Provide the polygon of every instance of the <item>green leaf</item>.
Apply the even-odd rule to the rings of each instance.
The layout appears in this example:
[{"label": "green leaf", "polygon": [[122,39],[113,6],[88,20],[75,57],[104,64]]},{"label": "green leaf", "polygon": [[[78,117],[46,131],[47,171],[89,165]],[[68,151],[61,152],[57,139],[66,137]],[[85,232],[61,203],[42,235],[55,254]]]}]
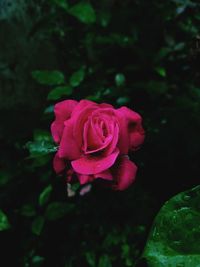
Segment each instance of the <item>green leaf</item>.
[{"label": "green leaf", "polygon": [[52,114],[54,111],[54,105],[52,105],[48,106],[44,111],[44,114]]},{"label": "green leaf", "polygon": [[124,74],[120,73],[119,73],[117,74],[116,74],[115,78],[115,82],[117,87],[120,87],[125,85],[126,78],[125,78]]},{"label": "green leaf", "polygon": [[0,211],[0,231],[3,231],[9,229],[11,227],[6,214],[1,210]]},{"label": "green leaf", "polygon": [[86,259],[89,266],[94,267],[96,266],[96,256],[94,252],[93,251],[89,251],[85,253]]},{"label": "green leaf", "polygon": [[166,70],[165,69],[161,67],[158,67],[154,70],[162,77],[166,77]]},{"label": "green leaf", "polygon": [[48,185],[42,192],[39,197],[39,205],[42,206],[43,206],[48,202],[50,195],[52,191],[52,186],[50,185]]},{"label": "green leaf", "polygon": [[28,217],[32,217],[36,215],[35,207],[31,204],[24,204],[26,205],[22,206],[21,211],[20,210],[21,215]]},{"label": "green leaf", "polygon": [[33,222],[31,227],[32,229],[32,231],[34,234],[39,236],[41,234],[44,224],[45,221],[43,216],[38,216]]},{"label": "green leaf", "polygon": [[57,151],[57,147],[52,143],[45,141],[36,141],[34,142],[28,142],[26,145],[26,147],[29,151],[31,159],[32,158],[33,158],[46,155],[50,153],[56,152]]},{"label": "green leaf", "polygon": [[106,254],[104,255],[102,255],[99,260],[98,267],[112,267],[112,264],[108,255]]},{"label": "green leaf", "polygon": [[65,10],[69,9],[68,8],[68,4],[66,0],[51,0],[52,3],[55,4],[60,7],[64,9]]},{"label": "green leaf", "polygon": [[95,22],[96,20],[96,15],[95,11],[90,3],[85,2],[81,2],[73,6],[69,9],[69,13],[75,17],[82,22],[86,24],[91,24]]},{"label": "green leaf", "polygon": [[59,99],[64,96],[68,96],[72,94],[73,90],[74,89],[70,86],[60,86],[58,87],[57,87],[50,91],[47,97],[48,100],[55,100]]},{"label": "green leaf", "polygon": [[42,266],[43,262],[44,262],[45,258],[38,255],[37,255],[33,257],[32,260],[32,265],[30,266],[34,267],[38,267]]},{"label": "green leaf", "polygon": [[162,208],[156,218],[149,236],[143,255],[146,259],[149,267],[164,267],[181,266],[196,267],[200,266],[200,185],[188,191],[183,192],[170,199]]},{"label": "green leaf", "polygon": [[41,130],[35,130],[34,133],[34,141],[31,142],[31,141],[26,144],[26,148],[29,150],[30,156],[31,158],[35,158],[49,154],[57,151],[57,147],[55,145],[49,132]]},{"label": "green leaf", "polygon": [[63,217],[74,209],[75,205],[73,204],[62,202],[53,202],[48,205],[48,206],[45,213],[46,218],[51,221],[59,219]]},{"label": "green leaf", "polygon": [[59,85],[64,83],[65,81],[63,73],[62,73],[59,71],[43,71],[37,70],[32,72],[32,77],[39,83],[43,85]]},{"label": "green leaf", "polygon": [[125,105],[130,102],[130,99],[128,97],[124,96],[125,97],[119,97],[116,102],[117,102],[117,104],[121,106]]},{"label": "green leaf", "polygon": [[76,87],[80,85],[80,84],[84,79],[85,75],[85,71],[84,68],[79,69],[78,71],[74,72],[70,78],[70,84],[72,87]]}]

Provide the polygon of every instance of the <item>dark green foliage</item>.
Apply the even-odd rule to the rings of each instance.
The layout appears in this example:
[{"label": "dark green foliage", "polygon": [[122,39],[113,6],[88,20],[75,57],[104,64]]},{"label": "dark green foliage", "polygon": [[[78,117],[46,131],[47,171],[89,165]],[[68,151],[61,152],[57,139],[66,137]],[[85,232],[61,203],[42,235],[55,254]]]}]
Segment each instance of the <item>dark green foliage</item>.
[{"label": "dark green foliage", "polygon": [[[161,249],[163,245],[175,254],[178,265],[180,256],[185,261],[199,259],[198,243],[200,238],[198,231],[199,210],[197,189],[189,192],[191,196],[190,200],[182,200],[183,193],[170,200],[162,209],[155,222],[159,236],[159,250],[154,253],[154,259],[150,262],[150,255],[155,242],[152,231],[144,253],[146,259],[140,260],[153,219],[166,200],[179,193],[199,184],[200,170],[199,164],[200,152],[200,40],[199,36],[200,22],[200,3],[196,0],[140,0],[105,0],[99,1],[73,0],[11,1],[0,1],[0,117],[1,121],[0,134],[1,155],[0,160],[0,231],[3,247],[1,260],[6,266],[25,267],[47,266],[62,267],[100,267],[145,266],[145,261],[149,260],[149,266],[159,267],[163,258],[168,266],[173,259],[171,254],[166,256]],[[56,102],[71,98],[78,100],[85,98],[99,102],[108,102],[117,107],[126,105],[142,114],[147,135],[145,143],[141,150],[129,156],[139,167],[136,183],[125,192],[114,192],[104,188],[104,184],[98,181],[94,183],[90,193],[80,197],[81,187],[76,182],[69,188],[64,177],[56,175],[52,169],[52,160],[57,147],[50,134],[50,123],[54,120],[53,107]],[[177,213],[179,223],[175,224],[172,218]],[[171,240],[181,241],[181,247],[176,244]],[[188,209],[182,209],[187,201]],[[71,192],[72,197],[68,197],[67,192]],[[13,257],[7,257],[8,252]]]},{"label": "dark green foliage", "polygon": [[7,217],[5,213],[1,210],[0,211],[0,231],[2,231],[6,230],[10,228],[10,225]]}]

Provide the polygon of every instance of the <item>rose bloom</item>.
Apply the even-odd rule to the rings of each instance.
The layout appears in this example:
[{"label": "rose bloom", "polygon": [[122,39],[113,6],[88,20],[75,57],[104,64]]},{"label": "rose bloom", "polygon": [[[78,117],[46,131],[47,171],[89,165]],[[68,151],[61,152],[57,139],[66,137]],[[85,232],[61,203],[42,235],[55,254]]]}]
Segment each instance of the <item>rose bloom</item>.
[{"label": "rose bloom", "polygon": [[54,109],[55,115],[55,119],[51,126],[51,130],[54,141],[58,144],[58,150],[54,158],[53,163],[56,173],[66,173],[67,181],[70,182],[73,174],[76,174],[81,184],[85,184],[99,178],[109,181],[113,188],[117,190],[123,190],[130,186],[136,178],[137,167],[133,162],[129,160],[128,152],[137,150],[144,141],[144,131],[142,125],[142,119],[140,115],[126,107],[115,109],[112,105],[104,103],[100,104],[87,100],[82,100],[78,102],[74,100],[66,100],[56,104]]}]

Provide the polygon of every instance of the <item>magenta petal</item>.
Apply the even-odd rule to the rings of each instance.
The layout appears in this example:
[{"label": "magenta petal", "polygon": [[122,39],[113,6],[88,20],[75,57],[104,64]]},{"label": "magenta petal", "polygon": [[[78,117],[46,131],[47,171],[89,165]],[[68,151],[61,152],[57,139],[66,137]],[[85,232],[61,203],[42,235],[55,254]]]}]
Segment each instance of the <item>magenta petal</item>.
[{"label": "magenta petal", "polygon": [[80,184],[82,185],[93,181],[94,177],[92,175],[78,174],[77,174]]},{"label": "magenta petal", "polygon": [[120,154],[128,154],[129,146],[130,146],[129,135],[127,124],[127,122],[126,118],[123,113],[120,109],[119,109],[115,111],[119,122],[119,136],[118,145],[120,152]]},{"label": "magenta petal", "polygon": [[136,123],[141,122],[141,116],[136,112],[124,106],[119,109],[117,110],[120,111],[122,114],[123,112],[124,117],[125,115],[126,117],[129,123],[130,122],[134,122]]},{"label": "magenta petal", "polygon": [[96,157],[90,156],[86,157],[86,156],[76,160],[72,161],[72,166],[75,171],[76,172],[82,174],[90,175],[91,174],[97,174],[102,172],[110,168],[114,163],[119,153],[119,151],[117,148],[114,152],[106,157]]},{"label": "magenta petal", "polygon": [[54,158],[53,162],[53,166],[56,173],[61,173],[65,168],[65,161],[59,157],[58,152],[57,152]]},{"label": "magenta petal", "polygon": [[[116,111],[120,120],[121,132],[120,140],[119,144],[120,150],[121,152],[121,148],[125,147],[129,149],[135,150],[143,143],[145,136],[144,131],[142,125],[142,120],[141,116],[137,113],[126,107],[122,107]],[[126,136],[126,140],[125,138],[124,136]]]},{"label": "magenta petal", "polygon": [[100,178],[110,181],[114,180],[113,179],[113,177],[110,171],[111,170],[107,170],[105,171],[94,175],[95,178]]},{"label": "magenta petal", "polygon": [[145,137],[144,131],[137,131],[139,132],[134,132],[130,134],[130,139],[131,137],[130,143],[131,141],[131,149],[133,150],[137,150],[144,141]]},{"label": "magenta petal", "polygon": [[79,147],[81,147],[83,143],[83,136],[84,126],[87,121],[89,117],[96,108],[98,108],[98,105],[95,103],[91,101],[85,100],[81,100],[83,101],[80,101],[78,105],[77,105],[72,113],[71,119],[74,121],[74,127],[73,132],[74,130],[74,136]]},{"label": "magenta petal", "polygon": [[72,116],[76,115],[77,113],[77,115],[82,114],[83,110],[87,109],[89,107],[94,107],[98,108],[98,106],[95,102],[88,100],[81,100],[76,106],[73,111]]},{"label": "magenta petal", "polygon": [[75,139],[74,140],[73,131],[73,122],[71,119],[65,122],[65,126],[60,144],[59,151],[58,150],[59,155],[61,158],[65,158],[69,160],[73,160],[79,158],[81,154],[80,155],[80,150]]},{"label": "magenta petal", "polygon": [[56,143],[59,143],[62,136],[63,131],[64,127],[64,121],[70,118],[72,112],[75,107],[78,103],[77,101],[71,100],[66,100],[56,104],[54,108],[55,117],[55,121],[51,124],[51,131],[53,138]]},{"label": "magenta petal", "polygon": [[51,124],[51,133],[53,138],[56,143],[59,143],[61,138],[64,126],[64,123],[60,123],[55,121]]},{"label": "magenta petal", "polygon": [[134,182],[137,170],[137,166],[131,161],[126,157],[122,157],[124,158],[121,158],[119,163],[116,165],[116,169],[113,172],[114,179],[116,179],[116,185],[114,185],[114,189],[119,190],[124,190],[126,189]]},{"label": "magenta petal", "polygon": [[74,100],[65,100],[63,101],[62,101],[56,104],[54,108],[54,112],[57,120],[58,119],[59,121],[63,121],[70,118],[72,112],[76,106],[77,106],[78,102]]}]

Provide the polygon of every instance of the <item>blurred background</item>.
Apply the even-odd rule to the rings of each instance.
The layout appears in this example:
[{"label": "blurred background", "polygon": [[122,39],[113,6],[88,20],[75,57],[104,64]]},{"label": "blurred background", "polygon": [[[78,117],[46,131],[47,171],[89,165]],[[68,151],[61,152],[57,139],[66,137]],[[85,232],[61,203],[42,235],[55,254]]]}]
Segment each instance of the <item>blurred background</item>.
[{"label": "blurred background", "polygon": [[[0,236],[3,247],[2,253],[5,257],[5,266],[45,266],[64,267],[87,266],[96,267],[135,266],[143,250],[152,222],[160,208],[166,200],[178,193],[199,184],[200,168],[200,52],[200,3],[196,0],[125,0],[121,1],[115,0],[34,0],[0,0],[0,151]],[[114,192],[96,183],[88,194],[82,196],[68,197],[66,184],[63,177],[57,177],[52,169],[53,150],[49,129],[54,116],[52,111],[55,103],[67,98],[79,100],[85,98],[100,102],[108,102],[117,107],[126,105],[143,115],[146,140],[140,151],[130,156],[139,167],[137,182],[124,192]]]}]

